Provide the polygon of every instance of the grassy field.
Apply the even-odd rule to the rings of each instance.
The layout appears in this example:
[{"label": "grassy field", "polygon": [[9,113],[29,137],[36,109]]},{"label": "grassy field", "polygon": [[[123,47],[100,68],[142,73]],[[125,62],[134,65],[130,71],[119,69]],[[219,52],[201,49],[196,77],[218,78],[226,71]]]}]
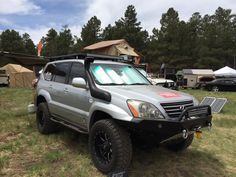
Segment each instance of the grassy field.
[{"label": "grassy field", "polygon": [[[45,136],[38,133],[35,123],[35,114],[27,114],[27,106],[32,100],[32,90],[28,89],[16,89],[0,88],[0,176],[30,176],[75,177],[79,176],[90,177],[95,177],[104,176],[94,167],[89,155],[87,143],[88,137],[66,129],[56,134]],[[161,147],[147,151],[142,150],[134,146],[134,151],[132,163],[129,169],[129,176],[140,177],[144,176],[163,177],[225,177],[236,177],[236,93],[214,93],[197,90],[183,90],[195,96],[200,100],[205,96],[227,97],[229,101],[223,110],[221,114],[215,114],[213,118],[213,127],[211,131],[204,131],[202,140],[195,139],[192,145],[187,151],[180,153],[176,153],[168,151]]]}]

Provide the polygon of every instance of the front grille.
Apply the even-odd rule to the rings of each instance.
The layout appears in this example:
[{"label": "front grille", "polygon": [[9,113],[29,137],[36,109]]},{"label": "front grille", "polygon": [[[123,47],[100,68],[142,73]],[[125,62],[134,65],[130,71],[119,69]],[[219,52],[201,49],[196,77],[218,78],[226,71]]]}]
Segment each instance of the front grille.
[{"label": "front grille", "polygon": [[184,109],[189,108],[187,107],[193,106],[193,101],[191,100],[189,101],[178,102],[166,103],[161,103],[161,105],[164,109],[170,118],[178,118]]}]

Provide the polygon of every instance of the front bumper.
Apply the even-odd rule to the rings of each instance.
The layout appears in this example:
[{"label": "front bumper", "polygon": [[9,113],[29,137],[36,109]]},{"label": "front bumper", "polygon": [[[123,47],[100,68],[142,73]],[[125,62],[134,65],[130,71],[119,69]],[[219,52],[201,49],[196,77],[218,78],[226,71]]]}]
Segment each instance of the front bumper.
[{"label": "front bumper", "polygon": [[211,107],[207,105],[203,105],[205,106],[193,106],[186,109],[183,112],[177,120],[166,119],[164,120],[144,120],[138,123],[131,123],[129,127],[131,131],[135,133],[147,137],[145,138],[150,138],[154,139],[159,142],[165,141],[180,134],[184,131],[192,133],[193,132],[198,131],[202,128],[207,127],[211,127],[212,123],[211,122],[212,120]]}]

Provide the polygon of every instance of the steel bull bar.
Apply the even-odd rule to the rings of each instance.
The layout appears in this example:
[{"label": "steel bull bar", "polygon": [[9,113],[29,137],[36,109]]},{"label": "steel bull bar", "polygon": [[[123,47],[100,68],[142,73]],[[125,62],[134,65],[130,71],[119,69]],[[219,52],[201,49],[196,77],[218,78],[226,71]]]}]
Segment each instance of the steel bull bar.
[{"label": "steel bull bar", "polygon": [[212,116],[211,107],[208,105],[203,105],[199,106],[195,106],[189,107],[184,110],[179,117],[178,121],[174,122],[172,122],[173,126],[175,126],[178,128],[174,130],[182,131],[162,141],[162,143],[165,142],[169,141],[174,139],[181,138],[181,137],[185,139],[189,137],[187,136],[195,132],[199,132],[202,128],[209,128],[209,130],[212,126]]},{"label": "steel bull bar", "polygon": [[138,123],[131,123],[130,128],[136,132],[142,134],[146,133],[151,136],[145,136],[148,137],[154,137],[157,141],[161,143],[164,142],[174,139],[182,138],[186,138],[191,134],[195,132],[199,131],[203,128],[211,128],[212,124],[211,122],[212,120],[211,107],[207,105],[202,105],[204,106],[194,106],[186,108],[179,117],[178,119],[174,119],[152,120],[144,120]]}]

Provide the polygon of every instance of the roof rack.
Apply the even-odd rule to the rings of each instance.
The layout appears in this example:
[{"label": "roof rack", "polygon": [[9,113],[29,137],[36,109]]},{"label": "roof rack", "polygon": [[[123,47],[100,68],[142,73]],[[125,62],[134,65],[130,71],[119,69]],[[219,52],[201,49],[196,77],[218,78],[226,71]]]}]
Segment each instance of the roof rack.
[{"label": "roof rack", "polygon": [[71,54],[58,56],[49,57],[49,60],[52,61],[60,60],[73,59],[79,59],[84,60],[88,58],[91,58],[95,60],[105,60],[121,62],[126,62],[128,63],[133,62],[127,58],[129,57],[123,56],[119,56],[105,55],[97,54],[81,53],[73,53],[75,54]]}]

